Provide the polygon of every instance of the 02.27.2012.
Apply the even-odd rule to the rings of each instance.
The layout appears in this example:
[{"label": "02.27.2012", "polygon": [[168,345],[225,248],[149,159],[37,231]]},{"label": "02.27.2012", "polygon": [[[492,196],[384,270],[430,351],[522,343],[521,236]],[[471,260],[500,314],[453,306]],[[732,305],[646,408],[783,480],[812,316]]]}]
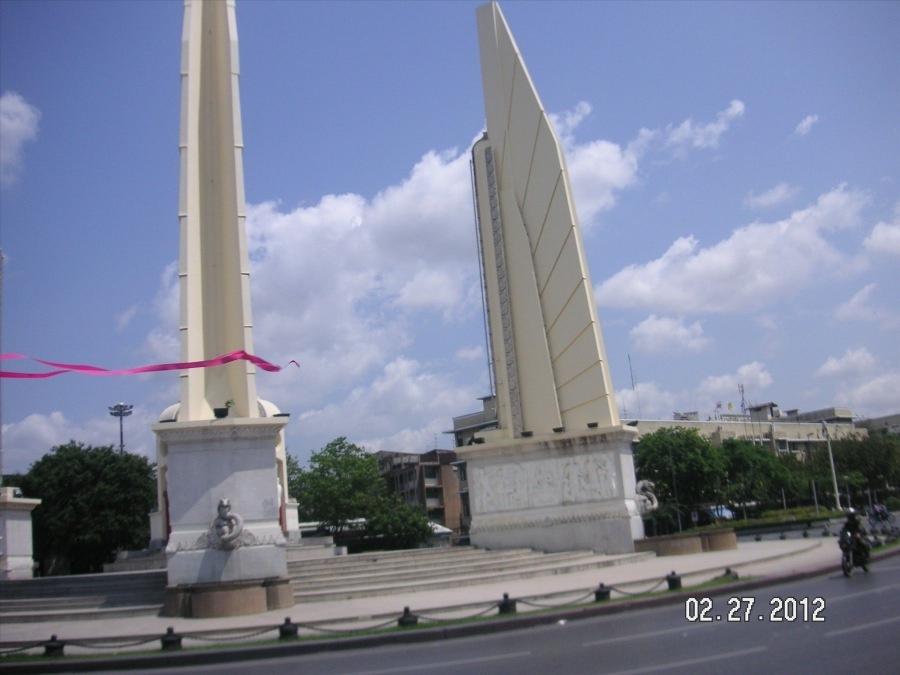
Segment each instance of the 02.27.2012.
[{"label": "02.27.2012", "polygon": [[690,622],[748,622],[753,620],[775,622],[825,622],[825,599],[821,597],[810,598],[774,597],[769,601],[767,611],[754,614],[755,597],[729,597],[726,602],[727,610],[723,613],[716,611],[713,597],[694,597],[685,599],[685,619]]}]

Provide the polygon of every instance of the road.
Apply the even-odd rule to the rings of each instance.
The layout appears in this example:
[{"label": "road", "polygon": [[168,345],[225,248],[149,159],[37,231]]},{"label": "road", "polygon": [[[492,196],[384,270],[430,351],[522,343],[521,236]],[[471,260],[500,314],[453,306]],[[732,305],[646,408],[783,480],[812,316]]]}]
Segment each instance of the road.
[{"label": "road", "polygon": [[426,673],[430,675],[527,674],[614,673],[799,673],[882,672],[897,672],[900,649],[900,559],[894,558],[872,564],[868,576],[859,571],[849,580],[836,573],[729,596],[719,596],[662,607],[471,638],[308,655],[262,661],[158,671],[202,673],[245,673],[251,670],[271,674],[280,673],[378,675],[396,673]]}]

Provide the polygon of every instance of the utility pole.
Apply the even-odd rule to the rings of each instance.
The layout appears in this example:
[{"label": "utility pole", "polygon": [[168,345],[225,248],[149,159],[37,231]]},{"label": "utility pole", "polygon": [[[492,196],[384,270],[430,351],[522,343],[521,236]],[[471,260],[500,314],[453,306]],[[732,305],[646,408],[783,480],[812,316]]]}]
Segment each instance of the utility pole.
[{"label": "utility pole", "polygon": [[842,510],[840,499],[840,494],[836,474],[832,450],[831,441],[826,422],[822,419],[822,429],[827,441],[828,454],[833,482],[833,486],[836,504],[836,508],[838,511]]}]

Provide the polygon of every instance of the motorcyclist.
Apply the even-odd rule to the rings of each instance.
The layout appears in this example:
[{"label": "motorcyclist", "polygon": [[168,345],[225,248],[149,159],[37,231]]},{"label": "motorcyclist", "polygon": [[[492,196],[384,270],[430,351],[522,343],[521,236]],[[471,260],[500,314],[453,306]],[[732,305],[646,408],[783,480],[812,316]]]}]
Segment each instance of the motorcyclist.
[{"label": "motorcyclist", "polygon": [[846,521],[841,530],[842,535],[841,539],[843,542],[843,535],[846,533],[853,544],[856,548],[856,552],[860,555],[860,561],[863,566],[868,562],[869,554],[869,546],[866,537],[866,532],[855,510],[852,508],[847,511]]}]

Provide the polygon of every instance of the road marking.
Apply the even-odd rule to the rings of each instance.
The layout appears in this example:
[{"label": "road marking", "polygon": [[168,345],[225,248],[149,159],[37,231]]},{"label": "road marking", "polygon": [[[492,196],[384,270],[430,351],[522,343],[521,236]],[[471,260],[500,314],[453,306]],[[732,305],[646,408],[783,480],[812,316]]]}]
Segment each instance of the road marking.
[{"label": "road marking", "polygon": [[893,585],[880,586],[876,588],[838,596],[832,598],[828,598],[828,603],[836,602],[844,600],[872,594],[880,594],[886,591],[900,588],[900,584],[891,584]]},{"label": "road marking", "polygon": [[510,658],[526,657],[532,654],[530,651],[517,652],[449,661],[426,663],[421,663],[416,665],[404,666],[394,666],[383,669],[360,671],[352,671],[353,675],[386,675],[391,673],[410,672],[424,672],[430,669],[437,668],[481,663]]},{"label": "road marking", "polygon": [[696,629],[706,627],[712,627],[716,625],[712,623],[694,623],[675,628],[667,629],[624,636],[597,640],[582,643],[581,647],[589,647],[640,639],[684,632],[692,629]]},{"label": "road marking", "polygon": [[825,637],[831,637],[867,630],[871,628],[895,622],[900,621],[900,616],[896,616],[890,618],[884,619],[866,624],[862,624],[825,633]]},{"label": "road marking", "polygon": [[613,675],[637,675],[643,673],[647,673],[658,672],[686,666],[692,666],[715,661],[744,656],[769,650],[764,646],[752,648],[729,652],[721,654],[698,658],[672,662],[624,671],[619,671]]}]

